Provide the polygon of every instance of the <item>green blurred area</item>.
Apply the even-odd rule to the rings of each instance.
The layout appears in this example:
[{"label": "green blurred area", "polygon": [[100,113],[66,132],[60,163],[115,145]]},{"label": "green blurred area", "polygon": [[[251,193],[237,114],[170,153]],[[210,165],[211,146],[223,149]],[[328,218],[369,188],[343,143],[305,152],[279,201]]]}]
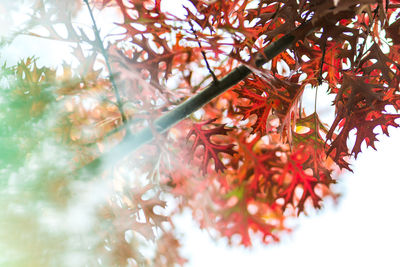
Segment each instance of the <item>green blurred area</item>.
[{"label": "green blurred area", "polygon": [[18,65],[12,67],[2,66],[0,72],[0,145],[1,149],[0,154],[0,169],[10,167],[15,168],[22,165],[25,158],[37,144],[41,140],[46,137],[48,129],[46,129],[46,117],[49,113],[50,106],[55,103],[55,95],[52,91],[55,81],[55,71],[44,67],[40,68],[37,66],[34,58],[29,58],[24,61],[20,61]]},{"label": "green blurred area", "polygon": [[65,245],[66,237],[62,231],[55,231],[47,229],[43,220],[49,211],[55,211],[65,204],[68,196],[66,189],[66,162],[61,162],[67,153],[63,146],[55,141],[52,129],[57,113],[58,104],[55,95],[55,71],[45,67],[39,68],[34,57],[19,62],[16,66],[8,67],[4,64],[1,68],[0,81],[0,232],[0,266],[56,266],[54,261]]}]

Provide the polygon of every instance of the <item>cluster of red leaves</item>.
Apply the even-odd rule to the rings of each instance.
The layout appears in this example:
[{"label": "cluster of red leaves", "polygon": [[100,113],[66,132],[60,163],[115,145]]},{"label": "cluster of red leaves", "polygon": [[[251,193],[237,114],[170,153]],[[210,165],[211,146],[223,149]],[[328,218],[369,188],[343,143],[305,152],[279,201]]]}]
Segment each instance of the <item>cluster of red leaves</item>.
[{"label": "cluster of red leaves", "polygon": [[[98,53],[91,51],[86,71],[78,71],[78,82],[64,88],[60,95],[78,94],[84,91],[102,96],[106,101],[99,101],[96,107],[99,111],[84,109],[82,104],[76,103],[68,116],[68,122],[76,127],[91,124],[109,125],[90,138],[90,142],[100,144],[120,141],[127,131],[133,132],[145,125],[152,125],[154,119],[195,94],[214,74],[220,78],[241,63],[251,68],[253,74],[216,99],[204,106],[201,111],[172,129],[165,135],[156,133],[157,152],[162,151],[162,155],[144,165],[143,170],[154,182],[154,176],[159,176],[160,188],[178,198],[180,210],[188,206],[202,227],[212,227],[232,241],[236,235],[240,236],[240,244],[251,246],[251,232],[260,233],[264,242],[277,241],[282,232],[289,231],[285,224],[286,219],[306,211],[307,207],[320,208],[325,197],[336,197],[331,185],[335,183],[333,172],[339,168],[351,169],[347,159],[357,156],[364,142],[374,148],[378,127],[388,136],[388,126],[398,127],[398,113],[388,113],[389,108],[399,111],[400,31],[398,1],[374,0],[353,1],[349,0],[302,0],[262,1],[240,0],[216,1],[188,0],[184,17],[166,13],[161,8],[164,1],[116,0],[102,0],[99,6],[117,10],[120,17],[116,25],[124,29],[118,40],[107,48],[113,72],[122,96],[122,105],[128,116],[129,126],[121,127],[121,117],[108,83],[98,79],[92,63],[96,60]],[[158,195],[147,201],[142,200],[144,189],[127,194],[125,204],[136,203],[126,209],[111,203],[108,220],[124,225],[120,233],[132,229],[151,239],[154,227],[161,227],[166,218],[152,212],[155,206],[165,207]],[[301,97],[306,88],[314,88],[323,84],[329,87],[328,93],[334,95],[335,116],[332,125],[324,126],[317,113],[305,114],[301,108]],[[270,63],[257,67],[255,63],[263,54],[263,49],[287,33],[307,23],[313,25],[313,31],[274,58]],[[69,22],[65,22],[71,39],[86,42],[99,52],[98,40],[91,40],[83,30],[72,27]],[[37,14],[51,26],[57,23],[41,9]],[[352,129],[356,129],[356,142],[349,148],[348,141]],[[81,135],[69,135],[73,142],[80,140],[81,145],[88,145]],[[161,263],[169,266],[172,261],[183,262],[177,255],[174,259],[164,258]],[[145,215],[145,221],[140,223],[132,216],[140,211]],[[54,29],[48,26],[49,38],[61,39]],[[79,44],[74,52],[76,57],[83,58],[83,52]],[[163,240],[177,248],[175,241],[166,235]],[[165,243],[158,248],[165,253]],[[128,253],[124,258],[137,257]],[[117,244],[127,244],[118,239]],[[204,122],[191,122],[198,119]]]},{"label": "cluster of red leaves", "polygon": [[[363,142],[373,147],[377,135],[374,131],[379,126],[387,136],[389,126],[399,127],[397,120],[400,115],[386,112],[389,106],[399,111],[398,48],[395,33],[399,30],[397,22],[388,23],[398,16],[390,3],[368,1],[358,6],[352,1],[342,1],[336,6],[330,1],[309,2],[305,1],[260,1],[257,8],[246,8],[248,1],[216,1],[208,4],[203,1],[191,1],[198,13],[189,10],[187,19],[194,22],[207,32],[198,38],[209,45],[205,48],[219,53],[225,50],[218,48],[227,43],[221,42],[222,33],[231,33],[232,49],[224,54],[252,66],[258,50],[309,19],[313,20],[316,26],[315,32],[272,60],[270,67],[264,68],[242,82],[203,109],[205,119],[213,118],[219,114],[224,114],[219,121],[225,122],[227,131],[217,125],[218,130],[212,131],[200,128],[216,119],[194,124],[190,132],[196,131],[196,139],[203,139],[209,142],[193,142],[191,150],[194,158],[202,159],[201,168],[204,174],[209,160],[213,159],[216,173],[209,173],[204,178],[208,186],[217,182],[217,189],[210,190],[204,185],[204,194],[208,193],[213,204],[200,219],[202,225],[207,221],[215,221],[214,227],[224,236],[230,238],[235,234],[239,234],[243,245],[250,245],[249,230],[261,232],[266,243],[278,237],[277,233],[285,229],[283,223],[286,217],[303,212],[307,203],[316,208],[320,208],[322,199],[328,196],[335,197],[330,186],[335,183],[331,173],[338,167],[351,170],[348,161],[351,155],[358,156]],[[305,117],[299,109],[300,97],[307,86],[315,87],[327,83],[330,94],[335,94],[336,118],[328,128],[322,124],[316,112]],[[382,33],[378,31],[379,27],[386,30],[393,43],[388,52],[382,52]],[[348,148],[349,132],[357,129],[355,142],[352,148]],[[269,221],[266,210],[274,210],[275,217]],[[197,146],[204,146],[204,154],[195,153]],[[192,192],[192,199],[196,199],[203,191]],[[241,51],[247,51],[250,60],[244,60]],[[224,11],[216,16],[210,10],[216,9]],[[253,214],[249,214],[249,205],[258,211]],[[187,203],[195,210],[199,202]],[[368,41],[369,36],[373,36],[373,42]],[[285,212],[290,205],[292,212]],[[212,143],[210,133],[215,135]],[[273,224],[277,220],[283,224]]]},{"label": "cluster of red leaves", "polygon": [[[184,124],[174,130],[173,141],[182,140],[185,135],[192,148],[182,154],[186,161],[199,166],[200,173],[183,171],[185,166],[179,165],[177,172],[167,171],[168,184],[173,186],[174,194],[190,199],[184,202],[194,210],[202,210],[200,224],[210,226],[206,221],[214,221],[213,227],[229,238],[238,233],[244,245],[250,245],[249,229],[262,232],[265,240],[269,237],[278,238],[277,231],[285,229],[283,222],[290,213],[284,211],[291,205],[294,214],[302,212],[308,200],[313,207],[320,208],[323,197],[336,195],[331,191],[332,172],[337,167],[350,169],[347,159],[360,153],[362,142],[373,147],[376,139],[374,129],[379,125],[386,135],[388,126],[397,126],[398,115],[386,113],[385,108],[389,105],[399,110],[398,77],[398,23],[388,23],[397,16],[392,1],[364,1],[358,4],[353,1],[341,1],[337,5],[332,1],[246,1],[200,1],[190,0],[186,8],[187,13],[184,19],[162,12],[159,1],[146,3],[115,1],[124,20],[121,26],[126,30],[123,39],[132,46],[115,58],[121,63],[120,72],[140,70],[142,77],[158,88],[162,86],[164,95],[191,96],[198,87],[193,66],[202,66],[199,50],[204,51],[217,76],[222,76],[240,62],[247,64],[256,73],[219,98],[203,108],[205,122],[194,123],[190,129]],[[315,87],[324,83],[328,84],[330,93],[335,95],[336,117],[328,131],[315,113],[304,117],[300,108],[301,96],[307,86]],[[274,58],[269,66],[257,69],[254,64],[262,49],[308,20],[312,21],[315,26],[314,32]],[[166,89],[166,79],[175,74],[174,69],[180,73],[182,82],[178,85],[189,89]],[[389,52],[382,52],[382,35],[379,29],[385,30],[393,43]],[[193,188],[182,180],[202,176],[206,185]],[[347,144],[349,131],[357,129],[356,142],[350,151]],[[210,204],[195,200],[208,194]],[[249,204],[258,208],[254,214],[248,213]],[[273,219],[266,219],[272,211]],[[105,0],[104,5],[115,2]]]},{"label": "cluster of red leaves", "polygon": [[[327,196],[336,197],[329,187],[336,182],[331,176],[333,162],[327,163],[325,151],[325,143],[321,136],[320,132],[326,134],[326,130],[319,120],[317,114],[312,114],[307,117],[298,119],[296,125],[297,131],[293,132],[293,142],[292,147],[279,141],[278,133],[272,134],[268,141],[257,133],[251,134],[251,130],[236,130],[228,132],[213,131],[215,140],[230,145],[218,145],[214,153],[220,156],[215,162],[215,170],[221,163],[221,157],[225,160],[225,171],[209,173],[198,181],[192,182],[195,171],[179,164],[179,174],[170,173],[168,180],[168,185],[173,187],[172,193],[187,200],[184,205],[192,208],[194,217],[200,220],[200,224],[204,227],[214,227],[230,240],[236,233],[242,237],[240,243],[246,246],[251,245],[250,236],[250,231],[262,233],[262,240],[266,243],[279,240],[280,233],[290,230],[284,224],[287,217],[294,216],[304,210],[306,202],[316,208],[320,208],[322,199]],[[200,128],[204,123],[194,125],[198,135],[205,139],[210,140],[209,134],[210,130]],[[227,158],[220,147],[234,145],[235,155],[230,152]],[[211,141],[200,144],[211,151],[216,146]],[[203,165],[207,154],[194,155],[202,158]],[[202,215],[198,218],[199,209]],[[220,125],[213,129],[221,129]],[[225,132],[228,136],[221,136]]]}]

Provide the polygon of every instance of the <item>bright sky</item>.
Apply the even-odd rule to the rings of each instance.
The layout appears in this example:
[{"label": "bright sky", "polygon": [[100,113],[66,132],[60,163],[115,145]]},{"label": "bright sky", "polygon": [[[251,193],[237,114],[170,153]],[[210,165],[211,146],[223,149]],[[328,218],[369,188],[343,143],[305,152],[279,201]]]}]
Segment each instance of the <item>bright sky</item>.
[{"label": "bright sky", "polygon": [[[365,149],[354,164],[354,173],[343,175],[339,186],[344,195],[336,208],[330,205],[320,212],[307,217],[301,216],[298,222],[299,227],[292,235],[286,236],[280,244],[267,246],[257,244],[253,249],[233,248],[227,248],[225,239],[215,242],[210,239],[207,233],[200,230],[192,221],[189,213],[176,220],[176,226],[184,232],[182,254],[189,258],[190,262],[186,267],[222,266],[239,267],[248,266],[255,267],[274,266],[287,267],[297,266],[318,267],[359,266],[368,267],[383,266],[388,267],[400,266],[400,259],[398,253],[400,238],[400,214],[399,203],[400,175],[398,170],[400,141],[400,129],[390,128],[391,138],[378,137],[382,141],[377,144],[378,153],[371,149]],[[1,59],[13,64],[20,58],[34,55],[39,56],[42,64],[53,65],[62,62],[63,57],[69,50],[67,45],[60,43],[56,44],[35,38],[20,37],[12,45],[2,52]],[[169,8],[176,11],[177,7],[172,4]],[[180,1],[169,1],[176,4]],[[25,45],[28,39],[29,45]]]},{"label": "bright sky", "polygon": [[400,146],[400,130],[391,128],[391,138],[379,138],[383,140],[377,144],[378,152],[370,149],[361,154],[354,165],[354,174],[342,175],[340,186],[344,195],[336,208],[330,205],[317,214],[313,214],[308,217],[303,216],[298,220],[299,226],[292,235],[286,236],[280,244],[268,246],[258,244],[253,249],[233,248],[227,248],[225,241],[214,242],[209,238],[207,233],[200,230],[192,223],[189,215],[184,216],[176,226],[187,230],[183,243],[183,251],[186,255],[190,255],[191,263],[186,267],[220,266],[241,267],[245,266],[258,267],[272,266],[289,267],[295,266],[320,267],[357,266],[370,267],[381,266],[390,267],[400,266],[400,259],[398,251],[400,240],[400,216],[399,201],[400,175],[397,168],[399,163],[398,150]]}]

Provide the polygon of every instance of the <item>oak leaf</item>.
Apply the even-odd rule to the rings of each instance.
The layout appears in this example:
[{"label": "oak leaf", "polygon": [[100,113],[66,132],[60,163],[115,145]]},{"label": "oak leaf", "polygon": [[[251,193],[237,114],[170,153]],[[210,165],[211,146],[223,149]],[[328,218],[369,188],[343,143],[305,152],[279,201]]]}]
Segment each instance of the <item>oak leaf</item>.
[{"label": "oak leaf", "polygon": [[232,155],[236,152],[232,149],[234,146],[234,144],[226,144],[228,145],[217,144],[211,140],[211,137],[217,135],[226,135],[229,130],[225,128],[225,125],[217,125],[216,127],[209,129],[203,129],[203,126],[210,124],[217,119],[211,119],[201,123],[194,123],[191,130],[187,133],[186,139],[189,140],[191,136],[195,136],[190,152],[193,158],[195,152],[199,146],[203,146],[204,150],[202,158],[201,168],[204,175],[207,173],[207,167],[210,160],[213,159],[214,161],[215,171],[222,171],[226,168],[220,159],[218,153],[224,153]]}]

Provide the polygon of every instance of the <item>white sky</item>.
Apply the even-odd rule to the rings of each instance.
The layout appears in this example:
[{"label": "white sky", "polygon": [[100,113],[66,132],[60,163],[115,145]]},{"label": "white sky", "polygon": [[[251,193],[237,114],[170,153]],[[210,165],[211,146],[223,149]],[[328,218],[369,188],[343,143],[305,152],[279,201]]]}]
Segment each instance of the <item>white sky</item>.
[{"label": "white sky", "polygon": [[[182,253],[191,260],[187,267],[221,266],[239,267],[248,266],[254,267],[271,266],[287,267],[292,266],[322,267],[355,266],[371,267],[380,266],[390,267],[400,266],[399,246],[400,238],[400,214],[399,203],[400,175],[398,170],[400,141],[400,129],[390,128],[391,138],[378,137],[382,141],[377,143],[378,153],[371,149],[365,149],[354,164],[354,174],[347,174],[341,177],[341,182],[340,186],[344,195],[338,207],[330,206],[318,214],[314,214],[309,217],[300,216],[298,229],[291,235],[285,237],[280,244],[267,246],[257,245],[252,250],[240,248],[231,249],[227,248],[225,239],[215,242],[211,240],[206,232],[202,232],[191,220],[189,215],[183,216],[176,221],[177,227],[184,231],[183,246]],[[7,59],[10,64],[15,63],[20,58],[35,55],[40,56],[40,63],[54,65],[60,63],[69,50],[68,46],[61,43],[55,44],[35,38],[20,37],[10,47],[2,51],[1,60]],[[176,6],[170,5],[171,10],[176,10]]]},{"label": "white sky", "polygon": [[388,267],[400,266],[399,244],[400,240],[400,216],[399,201],[400,175],[398,170],[400,141],[400,129],[391,129],[391,138],[379,138],[383,140],[377,144],[378,152],[370,149],[361,154],[354,165],[354,174],[349,174],[341,177],[341,187],[344,195],[337,207],[329,206],[318,214],[313,214],[308,217],[301,216],[298,227],[293,234],[286,236],[280,244],[265,246],[259,244],[252,249],[236,248],[227,248],[225,240],[214,243],[210,238],[207,233],[200,230],[192,223],[189,215],[180,219],[176,227],[186,229],[182,252],[190,257],[191,261],[186,267],[221,266],[239,267],[248,266],[254,267],[273,266],[287,267],[297,266],[318,267],[359,266],[368,267],[383,266]]}]

